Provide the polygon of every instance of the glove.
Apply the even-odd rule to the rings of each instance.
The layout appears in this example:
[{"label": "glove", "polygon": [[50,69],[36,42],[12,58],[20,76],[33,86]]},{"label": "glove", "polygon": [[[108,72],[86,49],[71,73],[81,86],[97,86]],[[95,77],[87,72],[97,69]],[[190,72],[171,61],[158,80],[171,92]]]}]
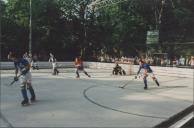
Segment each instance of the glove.
[{"label": "glove", "polygon": [[18,77],[14,77],[14,81],[18,81]]},{"label": "glove", "polygon": [[28,69],[24,69],[23,71],[22,69],[22,75],[25,75],[29,70]]}]

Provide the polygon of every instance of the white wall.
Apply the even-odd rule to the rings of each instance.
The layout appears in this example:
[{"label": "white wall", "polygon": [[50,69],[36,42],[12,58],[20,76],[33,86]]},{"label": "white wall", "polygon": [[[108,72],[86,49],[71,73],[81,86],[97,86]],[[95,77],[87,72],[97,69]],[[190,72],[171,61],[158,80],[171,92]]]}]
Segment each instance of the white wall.
[{"label": "white wall", "polygon": [[[185,77],[194,78],[193,69],[180,68],[172,67],[165,67],[151,66],[151,67],[156,75],[174,76],[181,77]],[[91,62],[86,62],[84,63],[85,67],[87,67],[95,69],[114,69],[112,68],[116,65],[113,63],[109,63]],[[120,65],[129,75],[129,72],[133,74],[137,74],[135,73],[137,72],[139,67],[138,65],[134,65],[120,64]],[[1,69],[14,69],[14,65],[13,62],[2,62],[0,63]],[[73,68],[74,66],[74,62],[57,62],[59,66],[59,67],[64,68]],[[51,63],[47,62],[38,62],[38,66],[39,66],[41,70],[41,68],[52,68]]]}]

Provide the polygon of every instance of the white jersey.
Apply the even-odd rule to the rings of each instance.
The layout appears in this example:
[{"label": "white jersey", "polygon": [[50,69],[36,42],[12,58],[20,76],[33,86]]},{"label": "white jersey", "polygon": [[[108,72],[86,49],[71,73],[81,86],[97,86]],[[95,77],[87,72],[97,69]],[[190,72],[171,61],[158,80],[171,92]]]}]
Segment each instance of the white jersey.
[{"label": "white jersey", "polygon": [[49,62],[53,63],[52,64],[53,69],[57,67],[56,58],[55,59],[52,55],[49,59]]}]

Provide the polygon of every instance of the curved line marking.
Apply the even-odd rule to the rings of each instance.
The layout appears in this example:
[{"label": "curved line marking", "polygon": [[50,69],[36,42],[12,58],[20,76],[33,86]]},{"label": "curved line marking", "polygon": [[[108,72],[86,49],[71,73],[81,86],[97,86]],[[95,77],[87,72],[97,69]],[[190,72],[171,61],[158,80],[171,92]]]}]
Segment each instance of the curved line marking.
[{"label": "curved line marking", "polygon": [[96,87],[98,86],[93,86],[86,88],[83,92],[84,97],[90,102],[98,106],[106,109],[111,110],[122,113],[127,114],[138,116],[145,117],[154,118],[165,119],[169,119],[166,117],[162,117],[149,115],[145,115],[136,113],[127,112],[120,110],[109,107],[96,102],[88,97],[87,95],[87,91],[92,88]]},{"label": "curved line marking", "polygon": [[2,119],[6,124],[8,128],[14,128],[12,125],[6,118],[2,113],[1,111],[0,114]]}]

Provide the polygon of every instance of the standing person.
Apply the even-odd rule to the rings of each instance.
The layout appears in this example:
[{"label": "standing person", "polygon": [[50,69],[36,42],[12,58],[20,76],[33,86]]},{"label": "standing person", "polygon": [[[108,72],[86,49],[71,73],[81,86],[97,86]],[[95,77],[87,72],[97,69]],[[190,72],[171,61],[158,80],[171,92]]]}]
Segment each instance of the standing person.
[{"label": "standing person", "polygon": [[81,56],[77,56],[79,57],[76,57],[74,62],[76,69],[77,67],[76,72],[77,78],[81,77],[79,75],[79,71],[83,71],[85,74],[86,75],[89,77],[91,77],[84,69],[83,62],[81,58]]},{"label": "standing person", "polygon": [[37,63],[38,59],[38,57],[35,53],[34,56],[33,55],[31,64],[33,69],[35,69],[39,70],[39,68]]},{"label": "standing person", "polygon": [[184,66],[185,64],[185,59],[182,55],[179,59],[180,65]]},{"label": "standing person", "polygon": [[7,58],[9,61],[11,57],[9,56],[13,53],[10,51],[7,56]]},{"label": "standing person", "polygon": [[32,55],[33,54],[29,53],[28,58],[27,57],[29,64],[30,62],[30,66],[32,69],[33,64],[33,60]]},{"label": "standing person", "polygon": [[190,57],[188,56],[186,56],[186,61],[185,62],[186,66],[189,66]]},{"label": "standing person", "polygon": [[24,60],[26,58],[28,58],[28,53],[26,51],[23,55]]},{"label": "standing person", "polygon": [[190,65],[193,70],[194,68],[194,56],[191,56],[191,58],[189,62]]},{"label": "standing person", "polygon": [[48,54],[50,55],[49,62],[53,63],[52,64],[53,69],[53,73],[51,74],[55,75],[58,75],[59,72],[57,68],[57,64],[56,61],[57,61],[53,54],[52,53]]},{"label": "standing person", "polygon": [[28,54],[26,51],[23,56],[23,58],[27,60],[30,64],[31,66],[32,58],[31,54]]},{"label": "standing person", "polygon": [[[150,65],[149,65],[143,61],[141,59],[139,62],[140,67],[139,65],[139,71],[138,69],[137,75],[140,73],[141,69],[144,69],[143,79],[145,87],[144,85],[144,89],[147,89],[147,81],[148,73],[151,73],[152,77],[152,78],[159,87],[159,82],[158,81],[153,73],[152,69],[150,67]],[[137,79],[137,76],[136,77]]]},{"label": "standing person", "polygon": [[[17,81],[19,80],[17,79],[19,79],[22,85],[21,86],[21,91],[23,98],[23,102],[22,100],[21,105],[27,105],[29,104],[29,100],[27,94],[27,89],[28,89],[31,95],[31,99],[30,97],[31,102],[34,102],[36,99],[35,93],[31,83],[31,79],[30,64],[26,59],[20,57],[19,54],[13,52],[11,53],[10,54],[8,59],[10,59],[14,62],[15,70],[15,75],[14,80]],[[21,75],[19,78],[18,71],[19,71]]]}]

